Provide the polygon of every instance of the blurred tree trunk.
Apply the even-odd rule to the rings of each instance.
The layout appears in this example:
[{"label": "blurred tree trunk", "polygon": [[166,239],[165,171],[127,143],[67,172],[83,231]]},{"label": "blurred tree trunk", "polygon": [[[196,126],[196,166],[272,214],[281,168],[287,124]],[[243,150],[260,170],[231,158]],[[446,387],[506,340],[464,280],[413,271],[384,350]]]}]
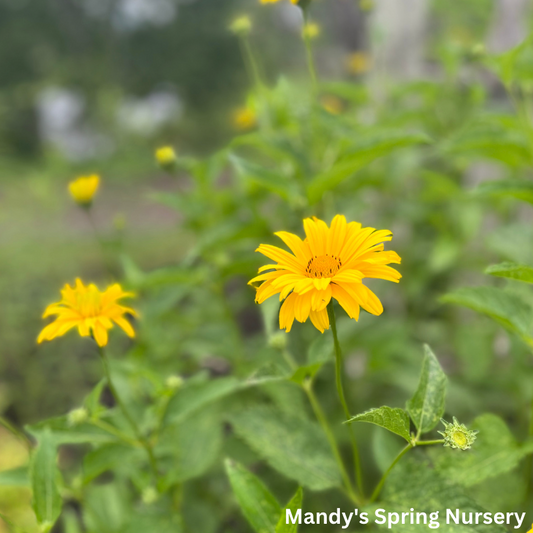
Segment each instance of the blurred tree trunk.
[{"label": "blurred tree trunk", "polygon": [[352,51],[362,50],[367,48],[366,18],[359,8],[357,3],[353,0],[333,0],[329,8],[332,14],[332,19],[334,20],[336,32],[340,43],[345,49]]},{"label": "blurred tree trunk", "polygon": [[426,37],[429,21],[429,0],[377,0],[375,4],[374,12],[371,18],[372,32],[372,44],[375,68],[375,73],[378,78],[390,78],[402,80],[413,79],[422,76],[424,72],[424,54]]},{"label": "blurred tree trunk", "polygon": [[528,7],[530,7],[530,0],[497,0],[492,27],[489,33],[488,46],[490,51],[496,53],[501,53],[515,46],[523,40],[527,34],[526,17]]}]

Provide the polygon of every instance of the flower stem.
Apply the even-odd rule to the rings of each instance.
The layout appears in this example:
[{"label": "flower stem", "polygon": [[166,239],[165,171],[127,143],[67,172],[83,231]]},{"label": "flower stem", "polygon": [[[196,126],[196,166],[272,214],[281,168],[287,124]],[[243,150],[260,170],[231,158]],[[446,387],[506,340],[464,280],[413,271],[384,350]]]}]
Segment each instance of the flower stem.
[{"label": "flower stem", "polygon": [[432,445],[441,444],[442,444],[446,441],[443,439],[439,439],[437,440],[417,441],[416,446]]},{"label": "flower stem", "polygon": [[[311,379],[307,379],[300,385],[307,396],[317,420],[322,428],[327,439],[342,476],[348,497],[357,505],[361,504],[360,500],[355,492],[343,461],[334,435],[313,389],[313,383]],[[282,354],[288,365],[294,372],[298,367],[291,354],[286,350],[282,350]]]},{"label": "flower stem", "polygon": [[308,68],[312,83],[315,95],[318,94],[318,78],[314,58],[312,49],[311,38],[308,33],[305,29],[309,21],[308,6],[302,8],[304,21],[303,38],[305,44],[306,50],[306,55]]},{"label": "flower stem", "polygon": [[243,57],[244,62],[250,78],[251,82],[255,84],[258,90],[262,90],[263,86],[257,63],[248,37],[243,35],[239,40]]},{"label": "flower stem", "polygon": [[397,456],[383,475],[380,481],[376,487],[371,497],[370,502],[371,503],[375,501],[379,495],[388,476],[392,470],[403,456],[411,449],[414,447],[412,443],[408,443]]},{"label": "flower stem", "polygon": [[88,220],[93,232],[95,240],[96,240],[100,249],[103,264],[108,273],[112,278],[114,277],[113,268],[109,260],[105,246],[103,241],[97,228],[96,224],[92,215],[92,211],[90,206],[83,209],[86,213]]},{"label": "flower stem", "polygon": [[108,359],[103,348],[99,346],[99,352],[108,386],[113,396],[124,416],[126,418],[139,442],[146,451],[156,486],[159,478],[159,475],[157,463],[152,447],[150,444],[141,433],[136,423],[123,402],[122,401],[114,385],[110,372]]},{"label": "flower stem", "polygon": [[[327,307],[328,314],[333,336],[336,361],[335,367],[336,373],[336,385],[339,398],[345,414],[346,420],[351,419],[351,414],[346,401],[344,391],[342,380],[342,363],[343,359],[340,344],[338,338],[335,314],[333,303],[331,300]],[[353,452],[357,485],[364,498],[364,489],[360,458],[357,443],[353,430],[350,424],[347,425],[351,440]]]}]

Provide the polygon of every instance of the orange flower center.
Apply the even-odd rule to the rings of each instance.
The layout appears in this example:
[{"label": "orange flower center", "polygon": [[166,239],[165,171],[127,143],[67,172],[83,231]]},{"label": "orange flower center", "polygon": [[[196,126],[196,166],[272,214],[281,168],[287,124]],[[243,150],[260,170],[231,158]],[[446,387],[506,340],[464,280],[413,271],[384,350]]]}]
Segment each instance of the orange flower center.
[{"label": "orange flower center", "polygon": [[325,255],[315,256],[310,259],[306,268],[306,276],[313,278],[322,278],[333,277],[338,271],[342,264],[341,260],[337,257],[326,254]]}]

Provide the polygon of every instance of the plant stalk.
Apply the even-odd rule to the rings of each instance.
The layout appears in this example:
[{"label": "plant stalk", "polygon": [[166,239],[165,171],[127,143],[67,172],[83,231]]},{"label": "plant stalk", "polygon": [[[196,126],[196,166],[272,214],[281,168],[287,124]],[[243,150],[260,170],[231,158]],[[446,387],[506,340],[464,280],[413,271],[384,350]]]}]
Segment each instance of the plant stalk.
[{"label": "plant stalk", "polygon": [[371,503],[375,501],[379,495],[388,476],[392,470],[404,455],[410,450],[414,447],[412,443],[408,443],[397,456],[383,475],[380,481],[373,492],[371,497],[370,502]]},{"label": "plant stalk", "polygon": [[[343,359],[340,344],[338,338],[335,313],[333,305],[333,300],[331,300],[327,307],[328,314],[333,336],[336,361],[335,367],[336,375],[336,385],[339,398],[345,414],[346,420],[351,419],[351,414],[346,401],[344,391],[342,380],[342,365]],[[351,425],[347,424],[351,440],[355,466],[355,472],[357,485],[364,499],[364,486],[359,453],[356,439]]]},{"label": "plant stalk", "polygon": [[316,96],[318,93],[318,78],[312,48],[311,39],[305,29],[309,21],[308,6],[302,8],[304,22],[303,35],[303,39],[305,44],[306,52],[307,63],[310,76],[312,82],[313,90]]}]

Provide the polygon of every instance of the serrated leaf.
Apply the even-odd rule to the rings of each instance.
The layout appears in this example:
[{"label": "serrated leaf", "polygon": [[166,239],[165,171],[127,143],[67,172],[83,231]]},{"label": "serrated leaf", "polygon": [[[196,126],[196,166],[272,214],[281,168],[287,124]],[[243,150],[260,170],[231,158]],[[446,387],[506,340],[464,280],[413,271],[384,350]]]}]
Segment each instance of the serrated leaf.
[{"label": "serrated leaf", "polygon": [[230,460],[225,460],[226,471],[236,499],[244,515],[256,533],[276,533],[276,525],[282,509],[276,499],[259,479],[237,462]]},{"label": "serrated leaf", "polygon": [[437,448],[430,450],[436,469],[443,475],[457,484],[468,487],[478,484],[489,478],[495,477],[515,469],[526,455],[533,452],[533,442],[530,441],[520,446],[501,417],[491,414],[485,414],[475,419],[469,428],[479,432],[471,450],[465,453],[447,448]]},{"label": "serrated leaf", "polygon": [[19,487],[27,487],[30,485],[28,467],[24,466],[23,467],[13,468],[15,469],[5,470],[0,472],[0,486]]},{"label": "serrated leaf", "polygon": [[526,265],[508,262],[498,264],[489,266],[485,271],[486,274],[489,274],[494,276],[507,278],[528,283],[533,283],[533,268]]},{"label": "serrated leaf", "polygon": [[297,510],[302,508],[303,500],[303,491],[301,487],[299,487],[296,493],[293,497],[288,503],[286,507],[282,511],[278,523],[275,530],[275,533],[297,533],[298,529],[298,524],[287,523],[286,518],[286,514],[287,510],[291,511],[292,516],[296,515]]},{"label": "serrated leaf", "polygon": [[491,317],[508,330],[518,335],[526,342],[530,342],[531,328],[533,324],[533,310],[530,305],[523,300],[516,294],[506,292],[500,289],[491,287],[476,287],[459,289],[440,298],[442,302],[456,304],[464,306]]},{"label": "serrated leaf", "polygon": [[96,385],[93,389],[85,398],[83,404],[87,409],[91,416],[96,416],[105,409],[100,402],[100,398],[107,381],[106,379],[101,379]]},{"label": "serrated leaf", "polygon": [[490,181],[482,183],[475,191],[476,194],[484,195],[505,196],[509,196],[533,204],[533,182],[524,180],[503,180],[501,181]]},{"label": "serrated leaf", "polygon": [[428,345],[424,345],[424,356],[420,378],[417,390],[412,398],[407,403],[407,409],[420,435],[430,431],[437,425],[444,413],[447,380],[446,376],[442,370],[438,361]]},{"label": "serrated leaf", "polygon": [[404,438],[407,442],[411,442],[409,416],[406,411],[400,408],[393,408],[386,406],[381,406],[383,407],[373,409],[350,418],[346,423],[357,422],[365,422],[377,425],[390,431]]},{"label": "serrated leaf", "polygon": [[323,490],[341,485],[340,475],[326,439],[319,426],[315,423],[284,412],[279,412],[265,406],[256,406],[231,415],[230,420],[238,435],[245,440],[252,449],[283,475],[295,480],[300,484],[314,490]]},{"label": "serrated leaf", "polygon": [[62,501],[58,486],[58,481],[60,474],[57,465],[57,445],[50,431],[44,431],[40,436],[38,446],[33,455],[31,460],[30,475],[33,497],[32,502],[32,506],[38,521],[42,529],[45,533],[51,529],[61,513]]},{"label": "serrated leaf", "polygon": [[333,189],[361,169],[377,159],[391,153],[397,149],[428,142],[428,137],[419,133],[409,133],[394,131],[390,132],[381,132],[377,135],[367,136],[358,142],[352,150],[338,161],[328,170],[316,176],[309,185],[307,191],[308,199],[311,204],[317,203],[325,192]]},{"label": "serrated leaf", "polygon": [[[422,511],[428,513],[439,512],[439,521],[447,533],[505,533],[507,528],[495,524],[489,525],[446,524],[446,509],[457,510],[464,513],[487,512],[465,493],[463,488],[445,478],[433,469],[428,461],[412,455],[401,460],[391,473],[385,486],[383,502],[378,505],[388,512],[402,512],[413,507],[417,512]],[[393,532],[398,533],[416,533],[428,527],[423,525],[400,524],[393,525]],[[387,524],[379,525],[379,529],[387,530]]]}]

